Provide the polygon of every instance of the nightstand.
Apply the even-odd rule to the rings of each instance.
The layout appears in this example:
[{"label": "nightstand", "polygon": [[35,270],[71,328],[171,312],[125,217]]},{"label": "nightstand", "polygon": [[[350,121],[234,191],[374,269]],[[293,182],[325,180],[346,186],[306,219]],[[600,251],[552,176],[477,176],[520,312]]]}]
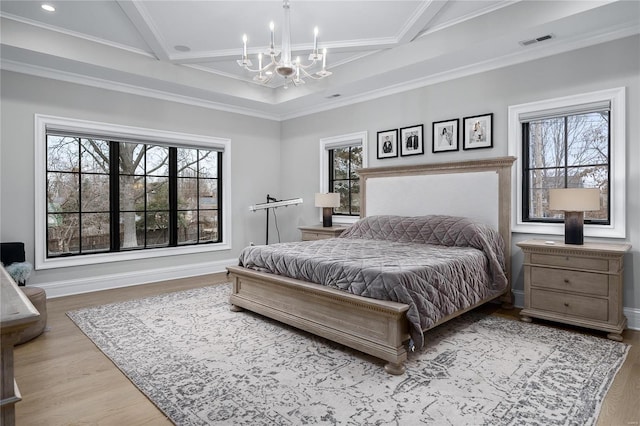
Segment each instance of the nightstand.
[{"label": "nightstand", "polygon": [[623,258],[625,253],[631,249],[631,244],[587,243],[580,245],[567,245],[561,242],[548,242],[540,240],[529,240],[517,243],[524,253],[524,308],[520,313],[522,321],[531,322],[532,317],[600,330],[608,332],[607,338],[622,342],[621,332],[625,329],[627,320],[623,313]]},{"label": "nightstand", "polygon": [[340,236],[339,235],[348,228],[345,226],[338,226],[324,227],[321,225],[314,225],[312,226],[302,226],[298,227],[302,234],[302,241],[308,241],[333,238]]}]

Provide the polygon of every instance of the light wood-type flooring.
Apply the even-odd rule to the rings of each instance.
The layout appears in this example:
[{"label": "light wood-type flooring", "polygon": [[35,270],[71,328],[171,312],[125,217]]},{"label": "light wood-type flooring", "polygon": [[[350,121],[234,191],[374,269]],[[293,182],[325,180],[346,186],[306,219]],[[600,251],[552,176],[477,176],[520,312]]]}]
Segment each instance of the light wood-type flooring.
[{"label": "light wood-type flooring", "polygon": [[[66,311],[226,282],[225,274],[210,275],[64,297],[48,300],[48,331],[32,341],[15,348],[15,376],[24,400],[16,405],[17,426],[94,425],[171,425],[165,417],[76,326],[66,315]],[[640,425],[640,331],[626,330],[623,335],[624,341],[632,346],[626,361],[604,401],[598,424],[619,426]],[[491,314],[518,320],[518,310],[505,311],[493,306],[480,307]],[[585,330],[568,327],[563,327],[580,333]]]}]

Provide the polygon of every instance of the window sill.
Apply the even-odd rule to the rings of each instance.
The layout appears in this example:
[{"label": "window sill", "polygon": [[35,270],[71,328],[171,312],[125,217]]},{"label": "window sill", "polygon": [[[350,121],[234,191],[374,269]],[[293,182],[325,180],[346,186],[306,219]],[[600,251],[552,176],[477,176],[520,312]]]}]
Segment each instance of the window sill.
[{"label": "window sill", "polygon": [[332,222],[335,224],[343,224],[350,225],[357,222],[360,218],[359,216],[334,216],[336,215],[332,216]]},{"label": "window sill", "polygon": [[[520,222],[512,226],[512,232],[515,233],[535,234],[546,235],[564,235],[564,224],[534,223],[528,223]],[[611,225],[607,226],[599,225],[584,225],[584,237],[609,238],[627,238],[623,229],[616,228]]]}]

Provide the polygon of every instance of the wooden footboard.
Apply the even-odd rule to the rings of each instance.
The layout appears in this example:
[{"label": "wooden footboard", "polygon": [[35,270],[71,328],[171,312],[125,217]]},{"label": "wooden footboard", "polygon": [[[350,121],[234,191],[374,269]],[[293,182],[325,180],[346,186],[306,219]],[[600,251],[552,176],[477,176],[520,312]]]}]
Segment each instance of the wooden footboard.
[{"label": "wooden footboard", "polygon": [[319,285],[291,278],[255,271],[241,267],[228,267],[233,288],[230,300],[233,309],[244,308],[336,342],[387,361],[385,369],[388,373],[398,375],[404,373],[404,363],[407,358],[405,343],[409,339],[407,315],[408,305],[394,302],[377,300],[355,295]]}]

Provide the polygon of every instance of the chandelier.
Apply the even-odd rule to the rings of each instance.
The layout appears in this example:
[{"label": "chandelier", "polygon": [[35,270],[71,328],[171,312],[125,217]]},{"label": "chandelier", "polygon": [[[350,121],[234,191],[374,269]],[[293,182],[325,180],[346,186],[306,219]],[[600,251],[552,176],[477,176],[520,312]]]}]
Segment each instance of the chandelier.
[{"label": "chandelier", "polygon": [[[288,88],[288,82],[292,81],[295,86],[305,84],[304,78],[309,78],[317,80],[330,76],[332,73],[326,70],[326,61],[327,53],[326,48],[319,54],[317,45],[318,27],[314,27],[314,38],[313,49],[308,58],[309,63],[302,63],[299,56],[293,62],[291,54],[290,21],[290,9],[289,0],[283,0],[284,17],[282,39],[282,48],[279,53],[275,48],[274,23],[270,21],[270,47],[266,53],[268,63],[264,66],[263,61],[264,57],[263,53],[258,53],[258,68],[251,68],[253,64],[247,54],[247,35],[243,34],[243,52],[242,59],[237,60],[238,65],[251,72],[257,73],[252,80],[265,85],[270,82],[276,74],[284,78],[284,89]],[[314,67],[319,61],[323,61],[321,70],[315,73],[309,73],[310,68]]]}]

